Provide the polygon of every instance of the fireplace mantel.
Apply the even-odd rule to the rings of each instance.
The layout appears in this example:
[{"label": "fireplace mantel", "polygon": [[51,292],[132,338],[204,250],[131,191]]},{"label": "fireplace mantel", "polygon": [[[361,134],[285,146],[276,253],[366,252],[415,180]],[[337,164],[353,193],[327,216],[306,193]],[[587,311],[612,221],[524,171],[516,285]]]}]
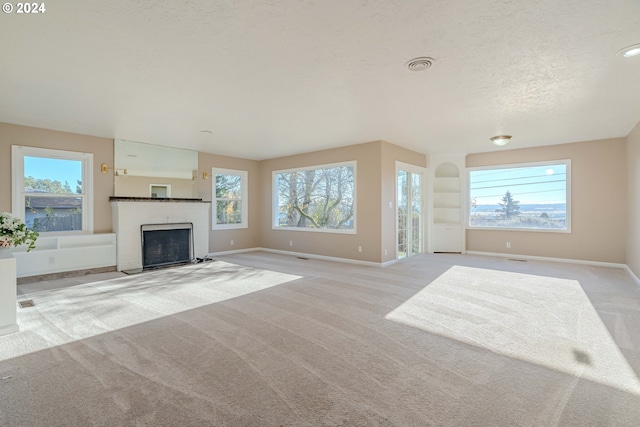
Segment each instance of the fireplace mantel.
[{"label": "fireplace mantel", "polygon": [[190,198],[161,198],[139,197],[125,197],[113,196],[109,198],[109,202],[135,202],[174,203],[203,203],[210,204],[210,201],[203,201],[202,199]]},{"label": "fireplace mantel", "polygon": [[155,198],[125,197],[110,197],[112,209],[112,221],[113,231],[117,234],[116,245],[117,271],[142,270],[142,244],[141,225],[148,224],[193,223],[194,252],[196,257],[203,258],[208,254],[209,238],[209,223],[211,202],[206,202],[199,199],[177,199]]}]

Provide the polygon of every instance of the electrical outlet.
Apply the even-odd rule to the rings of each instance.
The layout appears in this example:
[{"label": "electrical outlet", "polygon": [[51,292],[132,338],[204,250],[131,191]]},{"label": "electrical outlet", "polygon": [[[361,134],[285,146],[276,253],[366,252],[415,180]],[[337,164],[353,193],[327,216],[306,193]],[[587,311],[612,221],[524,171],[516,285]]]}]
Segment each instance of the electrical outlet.
[{"label": "electrical outlet", "polygon": [[232,240],[234,239],[230,240],[230,245],[233,246],[234,244],[234,240]]},{"label": "electrical outlet", "polygon": [[55,265],[55,257],[49,257],[49,265]]},{"label": "electrical outlet", "polygon": [[506,248],[511,248],[511,243],[510,242],[506,242]]},{"label": "electrical outlet", "polygon": [[388,251],[386,248],[384,251],[384,255],[387,256],[388,255]]},{"label": "electrical outlet", "polygon": [[289,242],[289,246],[293,246],[293,242],[291,239]]},{"label": "electrical outlet", "polygon": [[358,246],[358,252],[362,252],[363,250],[362,246]]}]

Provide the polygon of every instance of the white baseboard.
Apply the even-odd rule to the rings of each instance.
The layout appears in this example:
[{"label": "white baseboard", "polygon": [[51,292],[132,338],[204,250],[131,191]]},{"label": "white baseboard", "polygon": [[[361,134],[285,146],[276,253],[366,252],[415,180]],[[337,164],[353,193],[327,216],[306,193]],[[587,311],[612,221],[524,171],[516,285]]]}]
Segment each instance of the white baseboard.
[{"label": "white baseboard", "polygon": [[394,264],[398,262],[400,260],[396,259],[392,259],[394,260],[387,261],[383,263],[379,264],[382,267],[386,267]]},{"label": "white baseboard", "polygon": [[12,325],[8,325],[0,327],[0,336],[6,335],[14,333],[19,332],[19,326],[16,324]]},{"label": "white baseboard", "polygon": [[[392,265],[399,261],[396,259],[380,263],[327,256],[289,251],[258,247],[250,248],[210,253],[207,256],[219,256],[250,252],[261,251],[285,255],[308,258],[366,266],[385,267]],[[465,254],[471,255],[488,256],[504,258],[521,259],[541,261],[567,263],[608,267],[619,268],[625,269],[636,283],[640,286],[640,280],[626,264],[571,259],[547,257],[525,255],[498,253],[475,251],[466,251]]]},{"label": "white baseboard", "polygon": [[374,262],[357,260],[313,254],[298,252],[273,249],[260,247],[251,248],[231,251],[218,252],[207,254],[210,256],[220,256],[245,252],[262,251],[266,252],[299,257],[346,263],[358,265],[381,267],[392,264],[395,260],[383,264]]},{"label": "white baseboard", "polygon": [[624,267],[635,282],[636,284],[640,286],[640,278],[627,266],[629,265],[625,265]]},{"label": "white baseboard", "polygon": [[473,255],[487,256],[507,258],[516,259],[520,259],[540,261],[556,262],[576,264],[599,266],[618,268],[628,268],[625,264],[619,263],[613,263],[593,261],[559,258],[535,256],[514,254],[496,253],[476,251],[466,251],[466,254]]},{"label": "white baseboard", "polygon": [[344,258],[334,257],[312,254],[303,253],[290,251],[279,250],[266,248],[258,249],[267,252],[281,254],[286,255],[290,255],[298,257],[310,258],[328,261],[338,262],[359,265],[380,267],[384,264],[375,262],[356,260]]},{"label": "white baseboard", "polygon": [[249,248],[233,250],[217,252],[212,252],[207,254],[206,256],[209,257],[228,255],[257,251],[262,250],[264,249],[253,247],[255,248]]}]

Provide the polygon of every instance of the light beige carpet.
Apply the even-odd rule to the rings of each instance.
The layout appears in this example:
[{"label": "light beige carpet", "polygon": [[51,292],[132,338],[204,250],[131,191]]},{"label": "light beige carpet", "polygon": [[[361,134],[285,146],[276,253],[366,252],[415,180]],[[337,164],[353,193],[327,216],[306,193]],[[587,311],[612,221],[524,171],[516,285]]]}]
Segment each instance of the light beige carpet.
[{"label": "light beige carpet", "polygon": [[0,425],[183,425],[280,426],[458,425],[462,426],[637,425],[640,418],[640,289],[622,269],[536,262],[522,263],[495,258],[452,255],[420,255],[386,268],[364,267],[257,252],[224,257],[215,262],[63,287],[54,283],[22,285],[37,307],[19,310],[20,333],[0,338]]}]

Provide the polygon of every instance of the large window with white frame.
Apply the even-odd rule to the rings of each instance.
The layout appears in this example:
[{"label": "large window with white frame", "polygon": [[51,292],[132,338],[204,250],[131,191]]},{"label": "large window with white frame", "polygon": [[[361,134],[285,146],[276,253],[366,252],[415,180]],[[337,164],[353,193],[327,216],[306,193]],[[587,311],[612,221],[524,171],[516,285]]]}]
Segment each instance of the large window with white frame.
[{"label": "large window with white frame", "polygon": [[215,211],[212,227],[214,230],[227,229],[248,228],[248,171],[214,168],[212,170],[213,184],[213,196]]},{"label": "large window with white frame", "polygon": [[22,146],[12,146],[12,174],[13,214],[25,221],[28,227],[41,233],[63,234],[74,233],[93,233],[93,154]]},{"label": "large window with white frame", "polygon": [[469,227],[480,229],[508,229],[538,231],[570,232],[570,207],[571,203],[570,192],[571,164],[570,160],[557,160],[557,161],[477,168],[469,169]]},{"label": "large window with white frame", "polygon": [[273,191],[274,199],[273,225],[274,229],[281,229],[345,233],[356,233],[356,161],[277,171],[273,171]]}]

